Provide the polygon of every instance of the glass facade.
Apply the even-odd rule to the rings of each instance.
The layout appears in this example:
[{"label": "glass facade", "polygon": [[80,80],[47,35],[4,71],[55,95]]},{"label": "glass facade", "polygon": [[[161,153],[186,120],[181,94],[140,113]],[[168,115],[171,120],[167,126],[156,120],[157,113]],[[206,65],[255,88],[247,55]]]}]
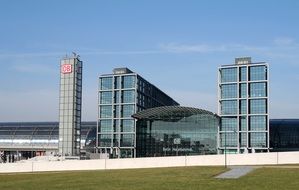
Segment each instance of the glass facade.
[{"label": "glass facade", "polygon": [[110,91],[106,91],[108,92],[104,91],[100,93],[100,103],[103,104],[111,104],[112,102],[112,92]]},{"label": "glass facade", "polygon": [[[50,154],[58,151],[58,144],[59,122],[9,122],[7,123],[0,123],[0,151],[3,151],[5,155],[4,158],[6,163],[8,157],[15,158],[19,156],[17,159],[26,159],[34,156],[43,155],[46,151]],[[270,150],[274,152],[281,151],[299,151],[299,119],[272,119],[270,122]],[[96,147],[97,123],[95,122],[81,122],[81,150],[85,150],[88,152],[94,152]],[[240,121],[241,125],[241,129],[239,134],[240,146],[246,149],[248,140],[246,125],[246,116],[242,116]],[[118,134],[114,134],[112,138],[115,147],[119,145],[119,139]],[[128,122],[134,122],[134,120],[125,120],[122,126],[125,126],[122,130],[124,132],[131,130],[126,127]],[[254,118],[256,125],[268,119]],[[121,151],[122,155],[127,155],[131,151]],[[105,126],[111,126],[111,120],[107,119],[108,124]],[[261,130],[250,130],[248,133],[256,132]],[[235,129],[229,129],[232,134]],[[257,136],[253,135],[248,138],[254,138]],[[118,127],[113,130],[119,131]],[[30,147],[30,151],[28,151],[28,147]],[[16,154],[18,150],[19,154]],[[110,134],[110,132],[105,132]]]},{"label": "glass facade", "polygon": [[221,102],[221,114],[224,115],[232,115],[237,114],[238,107],[237,106],[237,101],[235,100],[225,100]]},{"label": "glass facade", "polygon": [[250,131],[266,131],[267,129],[267,116],[250,116]]},{"label": "glass facade", "polygon": [[59,133],[59,153],[63,156],[80,156],[80,139],[81,117],[82,89],[82,70],[83,64],[78,57],[63,58],[60,63],[61,70],[60,77],[60,85],[59,108],[59,122],[60,126]]},{"label": "glass facade", "polygon": [[249,93],[250,91],[249,96],[252,97],[266,97],[267,95],[267,87],[265,82],[261,82],[259,83],[250,83],[250,89]]},{"label": "glass facade", "polygon": [[230,98],[236,98],[237,96],[237,85],[235,84],[225,84],[227,85],[223,85],[221,89],[222,90],[221,95],[221,96],[223,99]]},{"label": "glass facade", "polygon": [[282,151],[299,151],[299,119],[272,119],[274,120],[270,120],[270,146],[272,149],[271,151],[275,152]]},{"label": "glass facade", "polygon": [[260,66],[250,66],[249,69],[250,70],[249,75],[250,76],[249,80],[252,81],[263,80],[267,80],[267,67],[264,65]]},{"label": "glass facade", "polygon": [[240,67],[239,77],[240,81],[247,81],[247,67]]},{"label": "glass facade", "polygon": [[160,107],[142,111],[132,116],[138,118],[136,129],[137,129],[137,157],[149,157],[164,156],[187,155],[216,154],[217,152],[217,130],[219,123],[219,117],[212,113],[207,111],[194,108],[190,108],[174,106],[169,106],[165,107]]},{"label": "glass facade", "polygon": [[148,108],[166,105],[179,105],[174,100],[138,75],[126,68],[119,68],[114,70],[114,74],[104,75],[99,78],[99,105],[98,112],[99,110],[97,136],[97,148],[99,153],[111,158],[136,157],[136,130],[135,132],[136,123],[132,116],[134,113]]},{"label": "glass facade", "polygon": [[265,147],[263,148],[267,147],[267,144],[266,133],[256,132],[252,132],[248,135],[250,135],[250,143],[251,147]]},{"label": "glass facade", "polygon": [[103,90],[108,90],[112,89],[112,79],[113,81],[112,77],[103,77],[102,79],[101,77],[100,85],[100,89]]},{"label": "glass facade", "polygon": [[[268,65],[265,63],[251,63],[251,58],[242,58],[240,59],[236,58],[234,65],[227,65],[219,68],[219,114],[221,117],[221,125],[219,133],[220,139],[219,148],[221,153],[225,149],[222,137],[223,139],[226,133],[226,137],[232,139],[227,139],[228,152],[244,153],[247,152],[261,152],[269,150],[269,137],[268,94]],[[239,60],[244,60],[240,62]]]},{"label": "glass facade", "polygon": [[224,117],[222,118],[221,119],[221,131],[236,131],[238,126],[237,119],[237,117]]},{"label": "glass facade", "polygon": [[265,99],[252,99],[249,101],[250,107],[250,111],[249,109],[250,114],[266,114],[267,112],[267,100]]},{"label": "glass facade", "polygon": [[123,79],[123,87],[124,89],[129,88],[135,88],[135,84],[136,78],[135,76],[124,76],[122,77]]},{"label": "glass facade", "polygon": [[222,83],[229,82],[236,82],[237,80],[237,68],[224,68],[220,70],[221,74],[221,81]]},{"label": "glass facade", "polygon": [[247,98],[247,84],[246,83],[242,83],[238,86],[240,86],[239,89],[239,98]]},{"label": "glass facade", "polygon": [[[19,160],[27,159],[35,156],[52,155],[58,153],[59,133],[59,122],[9,122],[7,123],[0,123],[0,151],[3,151],[4,155],[4,162],[13,162]],[[81,130],[80,149],[89,152],[93,152],[95,147],[96,131],[96,122],[81,122]]]}]

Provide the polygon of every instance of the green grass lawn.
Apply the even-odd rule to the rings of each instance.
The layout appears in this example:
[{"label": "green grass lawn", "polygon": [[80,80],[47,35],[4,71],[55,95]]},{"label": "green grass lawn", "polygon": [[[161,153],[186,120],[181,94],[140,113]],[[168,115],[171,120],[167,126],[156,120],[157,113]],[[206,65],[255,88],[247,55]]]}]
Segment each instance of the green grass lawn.
[{"label": "green grass lawn", "polygon": [[47,189],[56,190],[63,190],[67,189],[74,190],[80,189],[85,190],[103,189],[108,190],[122,189],[127,190],[142,189],[155,190],[170,189],[168,190],[185,189],[204,190],[209,189],[213,190],[218,189],[238,190],[243,189],[253,190],[264,189],[269,189],[273,190],[278,189],[287,190],[294,189],[299,190],[299,168],[259,168],[245,176],[238,179],[215,179],[214,176],[225,171],[224,167],[179,167],[177,168],[138,169],[126,170],[92,171],[74,172],[50,173],[16,174],[4,174],[0,175],[0,190],[26,189],[39,190]]}]

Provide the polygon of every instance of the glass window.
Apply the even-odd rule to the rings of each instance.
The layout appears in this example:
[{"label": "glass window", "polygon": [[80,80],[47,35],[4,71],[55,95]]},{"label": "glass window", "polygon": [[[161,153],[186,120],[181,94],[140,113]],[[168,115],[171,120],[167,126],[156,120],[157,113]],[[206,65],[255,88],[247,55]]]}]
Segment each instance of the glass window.
[{"label": "glass window", "polygon": [[114,103],[120,103],[120,91],[115,91],[114,94]]},{"label": "glass window", "polygon": [[267,78],[267,70],[266,66],[252,66],[250,68],[249,66],[250,75],[250,79],[248,80],[252,81],[261,80],[266,80]]},{"label": "glass window", "polygon": [[121,83],[120,79],[122,79],[118,76],[116,77],[115,78],[115,82],[114,83],[115,89],[120,89],[121,87]]},{"label": "glass window", "polygon": [[265,131],[267,128],[267,121],[266,116],[250,116],[250,130],[253,131]]},{"label": "glass window", "polygon": [[114,132],[119,132],[119,120],[117,119],[115,119],[113,124]]},{"label": "glass window", "polygon": [[237,82],[237,68],[222,68],[221,71],[221,82]]},{"label": "glass window", "polygon": [[258,83],[250,83],[250,94],[249,92],[250,96],[251,97],[263,97],[267,96],[267,86],[265,82],[262,82]]},{"label": "glass window", "polygon": [[240,146],[243,147],[247,147],[247,134],[245,133],[240,133]]},{"label": "glass window", "polygon": [[237,119],[236,117],[232,117],[228,118],[223,117],[221,120],[221,131],[233,131],[237,130]]},{"label": "glass window", "polygon": [[119,145],[119,135],[118,134],[114,134],[113,137],[113,145],[114,147],[118,147]]},{"label": "glass window", "polygon": [[104,147],[111,147],[111,140],[112,140],[111,138],[111,134],[100,134],[99,137],[99,146]]},{"label": "glass window", "polygon": [[191,115],[188,113],[181,113],[173,112],[168,114],[162,113],[161,118],[156,120],[151,121],[146,119],[144,120],[138,120],[136,129],[137,131],[136,142],[137,154],[141,154],[144,156],[164,156],[187,155],[210,154],[216,154],[217,150],[217,135],[219,120],[215,117],[210,115],[200,114]]},{"label": "glass window", "polygon": [[226,115],[237,114],[237,101],[235,100],[224,100],[226,101],[221,101],[221,114]]},{"label": "glass window", "polygon": [[114,116],[115,118],[119,118],[120,116],[120,108],[119,110],[120,106],[119,105],[115,105],[117,106],[114,106]]},{"label": "glass window", "polygon": [[108,105],[103,105],[101,106],[100,107],[100,118],[111,118],[112,116],[112,106]]},{"label": "glass window", "polygon": [[98,127],[99,131],[97,131],[101,133],[105,132],[103,133],[108,132],[112,132],[112,120],[108,119],[104,120],[100,120],[99,123],[99,129]]},{"label": "glass window", "polygon": [[266,147],[267,145],[266,133],[253,132],[251,133],[250,134],[250,143],[251,147]]},{"label": "glass window", "polygon": [[112,92],[110,91],[107,92],[103,91],[105,92],[100,92],[100,103],[103,104],[111,104],[112,102]]},{"label": "glass window", "polygon": [[239,78],[240,76],[240,81],[247,81],[247,68],[245,67],[240,67],[240,74]]},{"label": "glass window", "polygon": [[220,143],[222,147],[236,147],[237,145],[237,134],[236,132],[230,133],[231,132],[227,132],[225,133],[221,133],[220,135],[220,139],[221,143]]},{"label": "glass window", "polygon": [[123,76],[123,88],[135,88],[135,78],[136,78],[134,74],[133,76],[131,75],[129,76]]},{"label": "glass window", "polygon": [[105,78],[101,78],[101,85],[100,83],[101,87],[100,89],[103,90],[107,90],[112,89],[112,79],[113,81],[112,77],[103,77]]},{"label": "glass window", "polygon": [[237,84],[225,84],[227,85],[222,85],[221,88],[221,98],[225,99],[226,98],[236,98],[237,96]]},{"label": "glass window", "polygon": [[120,141],[121,147],[130,147],[134,146],[134,135],[132,134],[121,134],[121,139]]},{"label": "glass window", "polygon": [[134,120],[130,119],[123,119],[121,122],[121,132],[134,132]]},{"label": "glass window", "polygon": [[240,131],[247,131],[247,117],[245,116],[241,116],[239,121],[240,123]]},{"label": "glass window", "polygon": [[239,105],[240,108],[239,111],[240,114],[246,114],[247,112],[247,100],[240,100]]},{"label": "glass window", "polygon": [[135,112],[135,108],[134,110],[135,106],[136,105],[122,105],[122,117],[130,117],[131,119],[131,117]]},{"label": "glass window", "polygon": [[246,83],[242,83],[241,85],[240,83],[240,87],[239,92],[240,90],[239,94],[240,98],[247,98],[247,84]]},{"label": "glass window", "polygon": [[122,103],[134,103],[135,101],[135,90],[126,90],[122,91]]},{"label": "glass window", "polygon": [[267,103],[266,99],[254,99],[250,100],[250,114],[264,114],[268,111],[266,111]]}]

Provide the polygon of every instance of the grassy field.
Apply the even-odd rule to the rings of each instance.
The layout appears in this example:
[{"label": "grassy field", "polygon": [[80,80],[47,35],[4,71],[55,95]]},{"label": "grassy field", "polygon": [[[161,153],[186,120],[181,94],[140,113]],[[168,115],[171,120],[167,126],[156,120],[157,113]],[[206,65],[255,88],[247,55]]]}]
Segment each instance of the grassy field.
[{"label": "grassy field", "polygon": [[17,174],[12,174],[0,175],[0,190],[28,189],[33,190],[42,190],[46,189],[57,190],[63,190],[67,189],[74,190],[80,189],[85,190],[106,189],[111,190],[121,189],[126,190],[133,190],[137,189],[146,190],[160,190],[167,189],[171,190],[182,189],[198,190],[219,189],[237,190],[244,189],[252,190],[265,189],[269,189],[273,190],[278,189],[299,189],[299,168],[259,168],[247,175],[238,179],[215,179],[214,176],[226,170],[222,167],[180,167],[178,168],[141,169],[123,170],[95,171],[73,172],[51,173]]}]

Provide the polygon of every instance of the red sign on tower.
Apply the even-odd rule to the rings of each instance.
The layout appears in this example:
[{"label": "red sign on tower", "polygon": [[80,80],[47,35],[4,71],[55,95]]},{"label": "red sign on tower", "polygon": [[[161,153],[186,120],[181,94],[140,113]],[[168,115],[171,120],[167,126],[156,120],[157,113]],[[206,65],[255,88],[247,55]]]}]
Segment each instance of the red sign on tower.
[{"label": "red sign on tower", "polygon": [[72,65],[70,64],[65,64],[61,66],[61,72],[64,74],[71,73],[72,71]]}]

